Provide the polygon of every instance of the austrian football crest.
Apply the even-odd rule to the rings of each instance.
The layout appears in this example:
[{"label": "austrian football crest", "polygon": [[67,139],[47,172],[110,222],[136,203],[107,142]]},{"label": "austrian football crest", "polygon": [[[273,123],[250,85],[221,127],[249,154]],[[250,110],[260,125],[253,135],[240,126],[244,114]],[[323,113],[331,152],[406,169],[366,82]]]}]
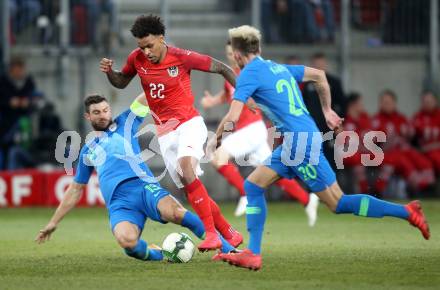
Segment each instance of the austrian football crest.
[{"label": "austrian football crest", "polygon": [[167,69],[169,76],[174,77],[176,77],[178,74],[178,68],[177,66],[173,66],[171,67],[170,67]]}]

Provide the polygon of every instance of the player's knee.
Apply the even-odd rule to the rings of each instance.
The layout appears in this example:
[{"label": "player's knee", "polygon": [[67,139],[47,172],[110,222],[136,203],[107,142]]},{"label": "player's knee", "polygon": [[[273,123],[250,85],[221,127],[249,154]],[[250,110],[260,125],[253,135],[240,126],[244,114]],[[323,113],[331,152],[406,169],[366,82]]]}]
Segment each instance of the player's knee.
[{"label": "player's knee", "polygon": [[176,206],[173,210],[173,211],[171,215],[171,222],[177,224],[181,224],[186,211],[187,210],[180,206]]},{"label": "player's knee", "polygon": [[177,205],[173,205],[172,208],[171,208],[165,212],[162,218],[169,222],[176,224],[181,224],[182,221],[185,213],[187,211],[181,206]]},{"label": "player's knee", "polygon": [[137,243],[138,237],[136,233],[129,232],[126,232],[122,233],[116,234],[116,238],[118,243],[122,248],[127,249],[131,249],[135,247]]},{"label": "player's knee", "polygon": [[170,195],[163,198],[159,201],[158,206],[157,206],[161,216],[161,219],[165,221],[177,224],[181,224],[182,221],[185,214],[187,210],[176,200]]}]

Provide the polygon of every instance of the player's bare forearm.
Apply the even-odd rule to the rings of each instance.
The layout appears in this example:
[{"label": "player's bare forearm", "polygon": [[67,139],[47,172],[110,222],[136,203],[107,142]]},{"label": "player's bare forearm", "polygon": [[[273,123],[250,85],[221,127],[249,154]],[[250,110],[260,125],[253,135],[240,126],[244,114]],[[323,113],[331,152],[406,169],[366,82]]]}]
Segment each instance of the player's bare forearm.
[{"label": "player's bare forearm", "polygon": [[131,81],[133,77],[132,76],[128,76],[119,71],[118,71],[111,70],[107,72],[107,77],[111,84],[115,87],[121,89],[125,88],[130,82]]},{"label": "player's bare forearm", "polygon": [[213,58],[212,59],[211,65],[209,71],[213,73],[217,73],[222,75],[234,88],[236,83],[235,81],[236,77],[236,76],[234,72],[229,66],[224,63]]},{"label": "player's bare forearm", "polygon": [[76,183],[72,183],[67,189],[61,202],[57,208],[49,223],[56,225],[64,218],[64,216],[72,210],[81,198],[83,191],[85,185]]},{"label": "player's bare forearm", "polygon": [[306,67],[304,72],[304,76],[303,81],[312,81],[319,97],[322,109],[325,112],[331,110],[331,93],[329,85],[324,71],[308,67]]},{"label": "player's bare forearm", "polygon": [[315,83],[315,88],[320,99],[321,106],[323,111],[327,111],[331,109],[331,97],[330,88],[326,78],[324,74],[324,80]]},{"label": "player's bare forearm", "polygon": [[258,106],[257,104],[253,98],[249,98],[246,104],[246,105],[252,112],[256,113],[257,108],[258,110]]},{"label": "player's bare forearm", "polygon": [[83,189],[85,185],[84,184],[80,184],[73,182],[67,189],[63,198],[60,204],[51,219],[45,227],[39,231],[34,241],[40,244],[45,242],[49,240],[52,234],[56,229],[58,224],[63,218],[77,203],[81,197]]},{"label": "player's bare forearm", "polygon": [[[222,119],[221,123],[220,123],[216,132],[217,140],[218,142],[221,141],[222,136],[225,129],[228,131],[232,131],[235,127],[236,122],[238,121],[242,111],[244,104],[244,103],[235,100],[233,101],[232,101],[230,109],[226,116]],[[225,125],[228,125],[228,128],[225,128]]]}]

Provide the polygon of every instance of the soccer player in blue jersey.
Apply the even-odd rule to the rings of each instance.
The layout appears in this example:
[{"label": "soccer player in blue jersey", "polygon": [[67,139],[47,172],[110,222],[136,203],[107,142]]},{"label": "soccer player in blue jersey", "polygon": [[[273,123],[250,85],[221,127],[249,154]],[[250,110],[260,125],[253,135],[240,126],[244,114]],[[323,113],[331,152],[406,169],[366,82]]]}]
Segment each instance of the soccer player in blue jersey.
[{"label": "soccer player in blue jersey", "polygon": [[[127,255],[142,260],[162,260],[163,256],[160,248],[148,248],[147,244],[140,236],[147,218],[162,223],[170,222],[181,225],[189,229],[198,237],[203,239],[205,235],[204,225],[198,216],[188,211],[157,182],[149,168],[140,158],[140,147],[136,135],[139,126],[149,112],[144,95],[142,93],[132,104],[130,108],[113,120],[110,106],[105,97],[98,95],[90,95],[85,100],[85,117],[90,123],[96,133],[96,137],[84,145],[80,152],[76,173],[74,180],[68,188],[60,204],[49,222],[39,233],[35,239],[39,244],[49,239],[59,223],[68,212],[72,210],[81,197],[83,191],[94,169],[97,173],[101,190],[108,212],[111,229],[118,243],[124,250]],[[223,253],[234,249],[221,236]]]},{"label": "soccer player in blue jersey", "polygon": [[267,162],[255,169],[245,182],[245,189],[248,200],[246,212],[248,230],[250,237],[248,248],[242,252],[220,255],[221,259],[237,266],[257,270],[262,267],[261,244],[266,215],[265,189],[281,177],[290,178],[297,176],[305,182],[333,212],[338,214],[349,213],[366,217],[376,217],[391,216],[407,220],[414,226],[419,228],[426,240],[430,237],[429,228],[419,202],[414,201],[406,205],[401,205],[384,201],[365,194],[344,195],[337,182],[334,172],[322,152],[322,137],[314,121],[305,107],[301,93],[298,87],[298,82],[314,82],[328,126],[332,129],[338,129],[344,121],[331,109],[331,99],[329,86],[323,71],[302,66],[280,64],[261,58],[260,31],[247,25],[228,30],[235,58],[242,70],[238,78],[233,100],[229,111],[220,124],[216,134],[217,139],[210,140],[208,148],[214,147],[224,132],[224,125],[228,122],[234,123],[238,120],[244,104],[251,97],[284,135],[283,144],[276,148]]}]

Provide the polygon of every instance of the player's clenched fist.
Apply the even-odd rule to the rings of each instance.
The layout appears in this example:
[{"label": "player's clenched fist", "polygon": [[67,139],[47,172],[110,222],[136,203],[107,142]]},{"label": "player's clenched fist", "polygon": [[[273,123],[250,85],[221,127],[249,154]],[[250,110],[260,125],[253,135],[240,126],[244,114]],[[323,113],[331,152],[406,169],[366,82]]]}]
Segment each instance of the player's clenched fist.
[{"label": "player's clenched fist", "polygon": [[105,73],[107,73],[111,71],[112,70],[113,60],[105,58],[102,58],[100,62],[100,70]]}]

